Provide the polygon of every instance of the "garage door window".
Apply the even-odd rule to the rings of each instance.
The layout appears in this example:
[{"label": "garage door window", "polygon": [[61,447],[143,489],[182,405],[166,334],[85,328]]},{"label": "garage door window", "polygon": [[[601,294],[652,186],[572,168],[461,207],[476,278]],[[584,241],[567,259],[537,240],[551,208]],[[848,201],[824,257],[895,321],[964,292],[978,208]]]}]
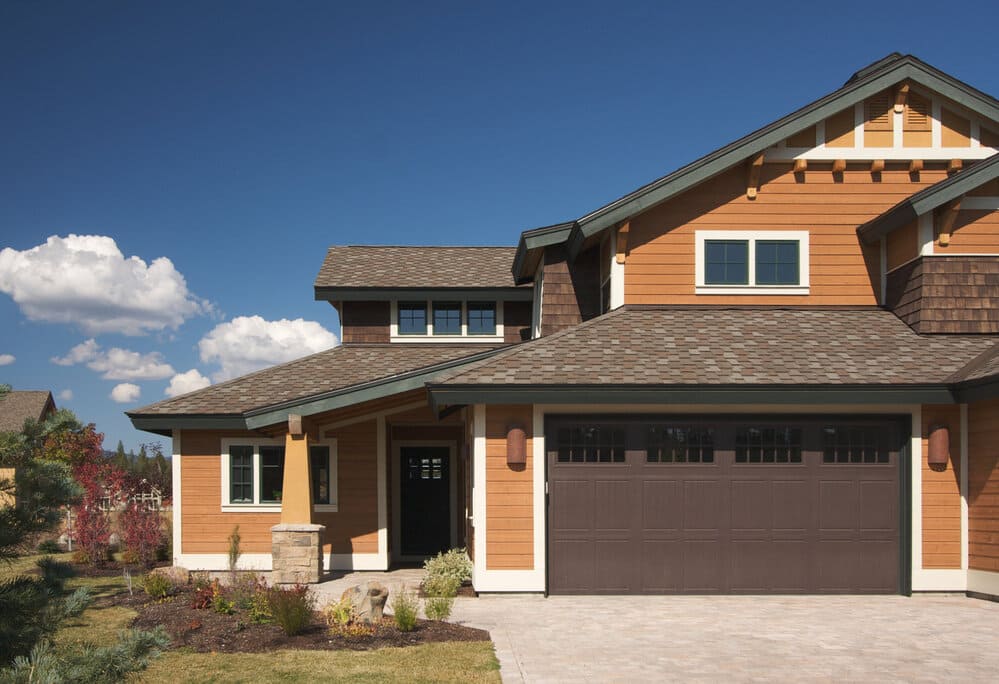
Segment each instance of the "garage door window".
[{"label": "garage door window", "polygon": [[823,438],[823,463],[830,464],[886,464],[890,462],[889,452],[881,437],[881,432],[874,427],[864,426],[826,426],[822,428]]},{"label": "garage door window", "polygon": [[801,428],[786,426],[738,426],[736,434],[735,463],[763,463],[802,464]]},{"label": "garage door window", "polygon": [[714,430],[708,427],[684,425],[656,425],[648,427],[647,463],[714,463]]},{"label": "garage door window", "polygon": [[624,428],[617,426],[593,424],[559,428],[557,435],[558,442],[557,457],[558,463],[623,463],[625,459],[625,449]]}]

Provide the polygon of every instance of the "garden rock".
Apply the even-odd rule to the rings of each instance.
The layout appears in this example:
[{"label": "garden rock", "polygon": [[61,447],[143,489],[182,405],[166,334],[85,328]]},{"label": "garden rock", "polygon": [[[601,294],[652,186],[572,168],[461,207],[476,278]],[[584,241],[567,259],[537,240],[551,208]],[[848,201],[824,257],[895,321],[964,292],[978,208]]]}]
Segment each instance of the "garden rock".
[{"label": "garden rock", "polygon": [[176,566],[170,567],[162,567],[153,569],[149,574],[154,575],[162,575],[171,581],[174,585],[181,586],[187,585],[190,581],[190,571],[185,568]]},{"label": "garden rock", "polygon": [[386,602],[390,592],[387,587],[377,581],[369,581],[349,588],[342,593],[341,600],[349,600],[352,606],[357,619],[367,624],[375,623],[381,620]]}]

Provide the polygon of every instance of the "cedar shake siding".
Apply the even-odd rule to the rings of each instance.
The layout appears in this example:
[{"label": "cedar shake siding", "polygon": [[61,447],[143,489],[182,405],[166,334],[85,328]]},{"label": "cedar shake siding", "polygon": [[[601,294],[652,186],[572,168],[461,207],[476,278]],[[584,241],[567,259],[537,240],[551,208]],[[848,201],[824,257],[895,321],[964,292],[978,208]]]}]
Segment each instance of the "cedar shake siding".
[{"label": "cedar shake siding", "polygon": [[564,246],[560,245],[545,249],[542,292],[542,313],[541,334],[545,337],[600,315],[600,292],[598,258],[599,249],[591,249],[579,255],[570,267]]},{"label": "cedar shake siding", "polygon": [[999,298],[999,256],[922,256],[888,273],[886,306],[918,333],[999,334],[999,309],[995,306]]},{"label": "cedar shake siding", "polygon": [[969,533],[969,569],[999,572],[999,398],[972,404],[968,408],[969,460],[968,521]]},{"label": "cedar shake siding", "polygon": [[[534,569],[533,546],[533,471],[532,430],[533,418],[531,405],[521,406],[488,406],[486,413],[486,524],[487,528],[486,549],[486,569]],[[523,465],[507,465],[507,430],[511,424],[519,424],[527,434],[527,463]]]},{"label": "cedar shake siding", "polygon": [[508,343],[515,343],[530,339],[532,319],[532,303],[521,301],[504,301],[503,308],[504,341]]},{"label": "cedar shake siding", "polygon": [[[740,165],[675,198],[634,217],[630,222],[629,251],[625,267],[625,304],[693,304],[876,305],[880,278],[880,251],[878,245],[863,245],[855,232],[858,226],[876,217],[914,193],[947,177],[942,165],[925,169],[915,181],[905,166],[891,165],[875,179],[867,167],[850,166],[841,174],[833,174],[830,165],[812,164],[805,173],[793,174],[790,164],[764,164],[757,199],[747,199],[745,166]],[[808,295],[695,295],[695,234],[696,230],[769,231],[791,230],[809,232],[810,290]]]},{"label": "cedar shake siding", "polygon": [[377,301],[367,302],[344,301],[340,305],[341,328],[342,342],[346,344],[355,343],[388,343],[390,339],[390,303]]},{"label": "cedar shake siding", "polygon": [[[921,461],[922,499],[922,555],[924,568],[961,568],[961,558],[960,429],[960,410],[958,406],[948,405],[923,405],[922,410],[922,456]],[[950,461],[944,468],[930,467],[927,460],[929,427],[938,424],[946,425],[949,429],[950,439]]]}]

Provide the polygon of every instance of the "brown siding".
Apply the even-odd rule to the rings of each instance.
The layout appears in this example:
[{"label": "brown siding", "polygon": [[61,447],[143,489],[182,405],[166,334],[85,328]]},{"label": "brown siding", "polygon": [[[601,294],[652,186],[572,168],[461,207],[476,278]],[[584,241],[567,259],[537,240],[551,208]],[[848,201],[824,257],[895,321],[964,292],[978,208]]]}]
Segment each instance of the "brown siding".
[{"label": "brown siding", "polygon": [[999,298],[999,256],[972,257],[958,256],[923,256],[889,273],[887,277],[887,292],[886,305],[913,329],[921,333],[999,333],[999,311],[993,303]]},{"label": "brown siding", "polygon": [[887,270],[891,270],[915,258],[919,254],[918,243],[918,224],[914,221],[890,233],[886,237]]},{"label": "brown siding", "polygon": [[825,125],[826,145],[829,147],[853,147],[855,144],[855,119],[854,108],[844,110],[826,120]]},{"label": "brown siding", "polygon": [[[960,411],[958,406],[948,405],[922,406],[922,452],[921,465],[922,487],[922,525],[923,531],[922,548],[924,568],[961,568],[961,544],[960,445]],[[929,427],[935,424],[945,424],[950,430],[950,460],[945,469],[933,470],[929,467],[927,458]]]},{"label": "brown siding", "polygon": [[377,474],[377,434],[376,421],[372,420],[329,431],[327,435],[337,438],[337,481],[338,513],[317,513],[313,515],[314,522],[327,526],[323,543],[332,546],[332,553],[378,553]]},{"label": "brown siding", "polygon": [[[487,517],[486,569],[530,569],[534,568],[533,547],[533,490],[532,413],[531,406],[488,406],[486,414],[486,491]],[[509,466],[506,461],[506,436],[508,425],[519,423],[528,434],[527,461],[526,466]]]},{"label": "brown siding", "polygon": [[946,109],[942,109],[941,114],[941,142],[944,147],[966,147],[970,146],[970,121],[967,119]]},{"label": "brown siding", "polygon": [[999,572],[999,398],[970,405],[968,410],[969,462],[968,522],[969,530],[969,569]]},{"label": "brown siding", "polygon": [[530,338],[532,319],[532,303],[528,301],[505,301],[503,307],[504,341],[508,343],[519,342]]},{"label": "brown siding", "polygon": [[999,212],[995,211],[967,210],[962,210],[958,214],[953,226],[949,246],[944,247],[937,244],[933,247],[935,252],[941,254],[953,253],[968,254],[999,254]]},{"label": "brown siding", "polygon": [[243,432],[227,432],[183,430],[181,436],[181,549],[174,551],[187,554],[224,553],[228,551],[228,538],[237,524],[240,528],[241,546],[243,553],[271,553],[270,527],[280,522],[280,513],[221,513],[221,439],[225,437],[246,437],[251,439],[259,436]]},{"label": "brown siding", "polygon": [[599,315],[599,277],[597,249],[592,249],[580,254],[570,267],[564,246],[546,248],[543,277],[542,312],[542,335],[548,335]]},{"label": "brown siding", "polygon": [[[757,200],[746,199],[746,170],[734,169],[632,219],[629,240],[631,248],[625,268],[625,302],[631,304],[769,304],[876,305],[876,290],[881,278],[879,246],[862,247],[856,233],[857,226],[886,211],[902,199],[947,176],[944,168],[925,170],[915,182],[904,168],[887,168],[876,183],[868,169],[848,169],[837,182],[828,165],[823,169],[809,169],[799,183],[788,164],[766,164],[761,175],[761,187]],[[808,230],[810,235],[810,294],[806,296],[695,295],[695,230]]]},{"label": "brown siding", "polygon": [[368,302],[342,302],[340,310],[343,343],[386,343],[390,341],[390,302]]}]

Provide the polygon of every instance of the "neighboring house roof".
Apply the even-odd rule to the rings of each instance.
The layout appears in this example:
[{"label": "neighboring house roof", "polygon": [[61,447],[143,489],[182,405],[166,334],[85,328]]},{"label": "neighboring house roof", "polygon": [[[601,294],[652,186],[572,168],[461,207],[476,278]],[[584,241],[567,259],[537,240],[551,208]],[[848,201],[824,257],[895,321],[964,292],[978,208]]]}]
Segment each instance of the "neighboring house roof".
[{"label": "neighboring house roof", "polygon": [[[707,399],[715,388],[775,387],[790,398],[792,387],[811,393],[812,403],[822,401],[814,388],[929,389],[922,399],[952,400],[936,391],[947,387],[955,373],[999,342],[998,336],[919,336],[890,312],[875,308],[853,309],[797,309],[625,307],[562,332],[504,350],[485,360],[454,369],[429,386],[435,403],[469,403],[496,392],[506,400],[542,401],[560,398],[550,390],[593,390],[587,400],[613,402],[615,389],[638,390],[620,400],[658,399],[663,403],[683,396]],[[684,391],[674,396],[662,391],[671,388]],[[918,401],[912,393],[906,403]]]},{"label": "neighboring house roof", "polygon": [[966,170],[957,173],[916,193],[900,202],[886,212],[858,227],[857,233],[868,244],[875,242],[888,233],[913,221],[919,216],[934,210],[999,177],[999,153],[970,166]]},{"label": "neighboring house roof", "polygon": [[22,428],[25,420],[29,419],[39,421],[44,419],[49,413],[54,412],[56,408],[51,393],[47,391],[11,391],[0,397],[0,431],[12,431],[19,432]]},{"label": "neighboring house roof", "polygon": [[380,246],[331,246],[315,281],[316,298],[325,300],[362,299],[377,299],[376,293],[397,294],[401,291],[425,291],[437,289],[458,290],[521,290],[526,296],[530,296],[530,288],[518,288],[510,270],[516,249],[508,247]]},{"label": "neighboring house roof", "polygon": [[[843,87],[770,124],[569,223],[572,227],[566,239],[572,257],[579,252],[588,238],[628,218],[659,204],[712,177],[779,142],[901,81],[909,79],[939,93],[988,119],[999,121],[999,101],[992,97],[938,70],[913,56],[893,53],[854,74]],[[517,263],[526,265],[530,260],[518,254]],[[519,278],[529,278],[533,273],[514,273]],[[521,249],[528,249],[522,241]]]},{"label": "neighboring house roof", "polygon": [[277,422],[294,407],[292,412],[309,415],[421,387],[436,373],[450,368],[456,363],[480,359],[502,347],[480,344],[412,344],[360,344],[341,346],[131,411],[127,413],[136,428],[154,431],[178,428],[255,428]]}]

